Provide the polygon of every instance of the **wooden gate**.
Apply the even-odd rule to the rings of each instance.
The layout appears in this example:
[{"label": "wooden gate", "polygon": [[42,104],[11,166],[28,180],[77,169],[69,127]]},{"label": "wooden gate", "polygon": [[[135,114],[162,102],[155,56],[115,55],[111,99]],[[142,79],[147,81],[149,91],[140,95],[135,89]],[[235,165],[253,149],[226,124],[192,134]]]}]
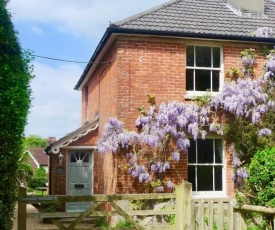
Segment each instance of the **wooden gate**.
[{"label": "wooden gate", "polygon": [[[139,194],[108,195],[77,196],[26,196],[26,188],[20,187],[19,191],[18,206],[18,230],[26,230],[26,218],[47,218],[60,229],[68,230],[77,229],[76,226],[85,218],[91,216],[112,216],[119,214],[134,227],[130,229],[167,229],[169,223],[156,226],[146,226],[148,222],[146,219],[159,215],[167,215],[165,216],[175,215],[175,222],[174,229],[189,229],[191,216],[190,214],[191,206],[191,184],[187,182],[176,187],[175,193]],[[166,208],[163,207],[151,210],[138,210],[126,211],[118,205],[119,201],[146,200],[158,200],[162,201],[172,199],[175,203],[174,207]],[[92,202],[92,205],[85,211],[80,213],[72,212],[47,212],[43,209],[42,204],[52,202],[62,203],[71,202]],[[94,211],[102,203],[108,203],[113,209],[113,211]],[[32,204],[40,212],[38,213],[26,214],[26,204]],[[67,226],[58,220],[61,218],[73,218],[71,217],[77,218]],[[143,221],[137,222],[133,217],[137,217],[142,216],[147,218],[142,218]]]},{"label": "wooden gate", "polygon": [[[211,230],[215,229],[220,230],[246,230],[248,227],[246,223],[246,212],[255,212],[272,216],[273,220],[273,230],[275,225],[275,208],[270,208],[248,205],[237,206],[232,204],[232,199],[192,199],[192,187],[190,183],[186,182],[176,187],[175,193],[139,194],[107,195],[79,196],[26,196],[26,188],[21,187],[19,190],[18,207],[18,230],[26,230],[26,218],[47,218],[60,229],[67,230],[77,229],[76,227],[85,217],[109,217],[119,215],[125,218],[134,227],[126,229],[160,229],[193,230]],[[59,203],[74,202],[92,202],[92,204],[85,212],[46,212],[42,207],[42,203],[49,203],[54,201]],[[158,199],[162,204],[164,200],[172,200],[174,204],[167,207],[164,205],[156,205],[153,210],[126,210],[119,205],[119,201],[132,201],[134,200],[139,201],[154,200],[155,203]],[[173,216],[175,220],[174,225],[170,225],[169,221],[160,225],[147,225],[155,216]],[[113,209],[113,211],[98,211],[94,210],[102,203],[108,203]],[[36,207],[39,213],[26,214],[26,204],[31,204]],[[62,218],[76,218],[66,227],[59,219]],[[122,228],[113,228],[117,230]],[[93,227],[92,229],[98,229]]]}]

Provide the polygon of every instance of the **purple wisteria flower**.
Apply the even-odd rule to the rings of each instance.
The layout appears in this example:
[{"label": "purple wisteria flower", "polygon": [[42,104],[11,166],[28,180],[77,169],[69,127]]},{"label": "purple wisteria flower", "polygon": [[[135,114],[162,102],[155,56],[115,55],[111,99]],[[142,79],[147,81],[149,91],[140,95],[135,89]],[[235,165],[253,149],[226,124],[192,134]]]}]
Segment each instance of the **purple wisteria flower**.
[{"label": "purple wisteria flower", "polygon": [[142,144],[146,144],[150,147],[153,148],[151,147],[156,147],[160,145],[160,141],[158,136],[156,135],[144,133],[141,134],[141,138],[140,140]]},{"label": "purple wisteria flower", "polygon": [[241,167],[237,169],[239,170],[236,171],[236,175],[239,177],[243,178],[243,179],[248,177],[248,173],[246,169],[247,168]]},{"label": "purple wisteria flower", "polygon": [[179,138],[176,143],[177,146],[179,150],[182,150],[180,151],[186,152],[188,147],[190,147],[190,140],[186,138],[182,139],[184,138]]},{"label": "purple wisteria flower", "polygon": [[173,182],[172,184],[171,180],[170,180],[166,182],[166,185],[167,189],[172,190],[173,188]]},{"label": "purple wisteria flower", "polygon": [[254,65],[254,59],[250,57],[244,56],[242,58],[242,63],[245,67],[249,67]]},{"label": "purple wisteria flower", "polygon": [[233,144],[232,146],[231,144],[232,157],[233,167],[236,168],[240,167],[241,163],[241,161],[239,157],[237,152],[236,151]]},{"label": "purple wisteria flower", "polygon": [[265,71],[266,71],[264,75],[264,79],[266,80],[270,80],[271,78],[275,76],[275,50],[272,50],[267,57],[267,61],[265,67]]},{"label": "purple wisteria flower", "polygon": [[261,27],[257,29],[256,32],[256,37],[262,37],[266,38],[272,35],[273,33],[272,28],[266,27]]},{"label": "purple wisteria flower", "polygon": [[147,182],[147,183],[151,181],[151,178],[148,172],[143,172],[139,174],[139,181],[140,183]]},{"label": "purple wisteria flower", "polygon": [[254,80],[248,78],[245,79],[238,79],[237,82],[233,81],[225,85],[223,90],[221,94],[215,98],[212,102],[213,107],[216,109],[223,108],[224,110],[236,115],[237,117],[240,116],[247,118],[251,115],[251,120],[253,124],[258,123],[260,120],[261,116],[267,112],[269,108],[265,105],[268,104],[268,95],[264,91],[262,87],[263,81],[258,79]]},{"label": "purple wisteria flower", "polygon": [[172,160],[178,162],[180,159],[180,153],[178,151],[174,151],[173,153],[172,151]]},{"label": "purple wisteria flower", "polygon": [[151,171],[154,172],[158,172],[158,168],[156,164],[152,164],[151,167]]},{"label": "purple wisteria flower", "polygon": [[271,130],[267,128],[262,128],[264,129],[259,130],[258,135],[260,137],[265,136],[269,136],[273,133],[272,132]]},{"label": "purple wisteria flower", "polygon": [[162,186],[157,186],[156,188],[156,192],[159,193],[165,192],[164,191],[164,187]]}]

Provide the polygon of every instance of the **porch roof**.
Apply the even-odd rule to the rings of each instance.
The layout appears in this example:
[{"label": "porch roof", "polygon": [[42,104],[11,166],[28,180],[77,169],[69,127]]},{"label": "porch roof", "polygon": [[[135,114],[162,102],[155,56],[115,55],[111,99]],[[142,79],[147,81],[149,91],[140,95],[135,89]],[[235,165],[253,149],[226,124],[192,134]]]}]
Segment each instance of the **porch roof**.
[{"label": "porch roof", "polygon": [[61,138],[57,141],[47,146],[44,150],[45,153],[49,155],[49,154],[53,153],[56,154],[60,152],[60,148],[62,148],[77,140],[81,137],[84,136],[90,132],[95,130],[98,128],[99,124],[99,116],[96,116],[96,117],[89,121],[85,122],[85,124],[81,127],[72,132],[65,136]]}]

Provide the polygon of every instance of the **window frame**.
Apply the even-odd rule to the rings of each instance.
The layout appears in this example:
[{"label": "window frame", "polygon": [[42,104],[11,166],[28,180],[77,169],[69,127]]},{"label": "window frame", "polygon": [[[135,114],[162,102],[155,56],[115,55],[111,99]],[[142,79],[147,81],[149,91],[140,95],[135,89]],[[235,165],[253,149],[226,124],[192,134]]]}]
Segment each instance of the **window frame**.
[{"label": "window frame", "polygon": [[[189,163],[189,160],[187,156],[187,165],[189,168],[189,165],[194,166],[197,168],[197,166],[203,165],[204,166],[222,166],[222,190],[220,191],[192,191],[192,193],[193,197],[197,198],[202,197],[216,197],[214,198],[222,197],[226,197],[226,183],[227,185],[226,176],[226,146],[225,141],[223,138],[214,136],[210,136],[204,139],[218,140],[216,139],[218,139],[222,141],[222,163],[198,163],[198,154],[197,141],[195,141],[196,143],[196,163]],[[195,176],[196,183],[197,185],[197,172]],[[213,181],[215,180],[214,175],[212,179]],[[215,154],[213,151],[214,158],[215,160]],[[200,139],[201,141],[201,138],[197,138]],[[213,144],[215,145],[214,141]]]},{"label": "window frame", "polygon": [[[211,95],[211,96],[215,96],[220,93],[223,87],[224,83],[224,67],[223,50],[223,46],[219,45],[211,44],[186,44],[185,48],[186,54],[185,56],[186,58],[185,66],[186,64],[185,73],[185,89],[186,93],[185,95],[185,99],[192,99],[193,97],[206,95],[205,94],[207,93]],[[191,90],[187,90],[186,85],[187,87],[187,69],[198,70],[220,71],[219,72],[219,89],[217,92],[209,91],[201,91]],[[215,67],[197,67],[196,64],[196,47],[210,47],[211,49],[211,65],[213,65],[213,49],[211,48],[217,47],[215,48],[220,48],[220,66],[219,68]],[[187,63],[187,47],[189,46],[193,46],[194,48],[194,66],[188,66]],[[195,76],[193,76],[194,82],[193,84],[195,84]],[[210,81],[211,87],[212,89],[212,81],[211,79]],[[212,73],[210,77],[212,79]]]}]

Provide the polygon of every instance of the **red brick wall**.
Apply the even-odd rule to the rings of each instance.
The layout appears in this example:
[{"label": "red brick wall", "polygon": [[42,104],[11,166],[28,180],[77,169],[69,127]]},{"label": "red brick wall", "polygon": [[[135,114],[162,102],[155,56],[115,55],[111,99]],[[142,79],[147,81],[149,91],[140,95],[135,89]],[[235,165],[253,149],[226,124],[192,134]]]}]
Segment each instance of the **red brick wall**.
[{"label": "red brick wall", "polygon": [[185,65],[185,45],[178,40],[154,39],[147,39],[120,37],[118,40],[118,68],[119,72],[118,77],[119,82],[118,87],[117,116],[130,128],[134,128],[135,120],[137,116],[137,108],[146,104],[148,94],[156,96],[157,102],[172,100],[183,100],[183,97],[185,89]]},{"label": "red brick wall", "polygon": [[[66,167],[67,151],[64,149],[62,149],[61,152],[64,157],[63,160],[63,164],[61,165],[59,165],[59,161],[58,156],[60,154],[51,154],[50,159],[51,162],[49,175],[51,179],[50,178],[51,183],[50,188],[50,195],[65,195],[66,193]],[[60,168],[63,170],[63,173],[58,173],[58,172]]]},{"label": "red brick wall", "polygon": [[[155,96],[158,104],[172,100],[184,101],[185,89],[185,48],[186,44],[203,45],[220,45],[223,49],[223,54],[224,72],[228,71],[232,66],[237,67],[241,67],[240,60],[241,62],[240,54],[244,49],[255,48],[257,56],[255,68],[257,77],[262,74],[262,66],[265,60],[261,53],[259,44],[251,44],[240,42],[195,40],[191,39],[140,37],[126,36],[119,36],[110,48],[86,84],[87,89],[83,88],[82,113],[82,123],[87,119],[91,119],[99,114],[100,120],[99,137],[104,126],[110,117],[116,116],[125,123],[125,127],[129,129],[135,128],[135,120],[138,114],[137,110],[138,106],[147,105],[147,94]],[[107,154],[101,155],[95,152],[94,157],[94,193],[126,193],[139,191],[140,186],[136,183],[133,184],[129,175],[121,167],[125,162],[124,157],[119,154]],[[176,166],[177,170],[170,170],[168,174],[177,183],[187,179],[187,156],[183,155],[180,163]],[[226,169],[227,191],[227,195],[232,196],[234,192],[234,185],[231,179],[232,172],[231,165],[231,159],[227,145]],[[88,134],[71,145],[90,145],[95,143],[96,135],[92,137]],[[84,99],[88,97],[88,101]]]}]

